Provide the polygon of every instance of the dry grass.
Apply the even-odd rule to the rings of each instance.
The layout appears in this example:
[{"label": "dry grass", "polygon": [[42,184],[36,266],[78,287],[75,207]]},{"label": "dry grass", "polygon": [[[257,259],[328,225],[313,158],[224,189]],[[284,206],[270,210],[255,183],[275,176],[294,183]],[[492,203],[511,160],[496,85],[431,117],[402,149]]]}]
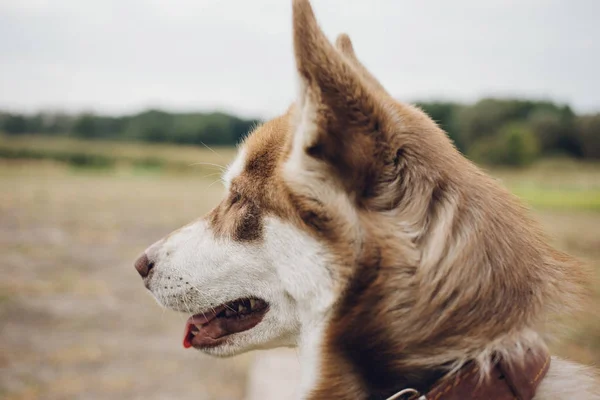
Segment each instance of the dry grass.
[{"label": "dry grass", "polygon": [[50,153],[63,152],[107,156],[113,157],[119,160],[129,161],[154,159],[169,164],[191,165],[200,162],[207,164],[217,164],[225,162],[231,159],[235,151],[233,147],[212,147],[192,146],[182,146],[167,144],[161,144],[126,142],[99,140],[92,141],[66,137],[59,137],[32,135],[8,136],[0,134],[0,149],[21,150],[26,150]]},{"label": "dry grass", "polygon": [[600,211],[600,165],[596,163],[587,163],[564,159],[544,160],[525,170],[500,169],[492,171],[494,175],[501,179],[512,191],[524,199],[531,205],[537,208],[544,209],[585,210]]},{"label": "dry grass", "polygon": [[133,260],[147,246],[173,229],[206,212],[221,194],[221,187],[212,180],[191,175],[177,176],[141,175],[76,171],[53,163],[0,163],[0,252],[1,256],[0,283],[0,398],[13,399],[131,398],[158,399],[241,399],[249,357],[218,361],[192,351],[184,351],[181,342],[186,317],[160,309],[147,293],[132,265]]},{"label": "dry grass", "polygon": [[[148,245],[170,231],[205,213],[218,201],[222,190],[217,175],[204,178],[207,171],[190,168],[187,174],[144,173],[116,168],[109,171],[76,170],[61,164],[46,162],[2,161],[0,165],[0,252],[2,256],[0,274],[0,396],[9,399],[133,398],[156,399],[241,399],[251,355],[229,360],[216,360],[182,348],[180,343],[185,317],[160,309],[148,295],[132,266],[132,260]],[[589,207],[563,207],[548,206],[537,213],[546,229],[556,238],[557,245],[576,255],[587,258],[595,268],[597,278],[600,270],[600,213]],[[600,299],[600,289],[595,289],[595,297],[584,318],[578,317],[555,350],[561,354],[583,362],[600,362],[600,324],[595,311]],[[586,165],[586,171],[561,169],[553,176],[536,169],[525,172],[501,171],[497,173],[512,187],[526,181],[533,187],[572,187],[585,191],[599,188],[600,168]],[[207,150],[152,146],[139,150],[136,145],[108,144],[104,151],[147,152],[156,156],[186,159],[186,163],[205,162],[224,164],[229,161],[231,150],[217,149],[221,156]]]}]

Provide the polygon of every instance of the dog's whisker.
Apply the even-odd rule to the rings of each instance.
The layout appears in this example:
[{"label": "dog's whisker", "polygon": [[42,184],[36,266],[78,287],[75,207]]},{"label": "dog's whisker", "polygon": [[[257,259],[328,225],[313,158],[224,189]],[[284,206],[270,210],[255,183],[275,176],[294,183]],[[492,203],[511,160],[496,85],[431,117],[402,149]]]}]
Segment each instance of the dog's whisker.
[{"label": "dog's whisker", "polygon": [[211,188],[214,184],[218,182],[222,182],[224,180],[220,179],[218,179],[216,180],[209,185],[208,188]]},{"label": "dog's whisker", "polygon": [[178,310],[177,314],[179,319],[183,322],[183,320],[181,314],[183,311],[180,304],[179,300],[179,296],[173,296],[174,299],[176,303],[177,310]]},{"label": "dog's whisker", "polygon": [[226,171],[226,167],[222,165],[212,163],[200,162],[196,162],[198,163],[194,163],[187,165],[190,166],[196,166],[200,165],[205,166],[210,166],[215,167],[219,169],[224,172]]},{"label": "dog's whisker", "polygon": [[205,179],[209,177],[217,175],[221,175],[221,172],[216,172],[218,173],[213,173],[206,175],[202,176],[201,179]]},{"label": "dog's whisker", "polygon": [[232,311],[236,312],[238,310],[235,310],[232,308],[227,304],[225,304],[225,307]]},{"label": "dog's whisker", "polygon": [[[205,296],[200,289],[190,282],[191,282],[191,278],[187,278],[190,280],[186,281],[186,282],[191,288],[195,290],[204,303],[208,302]],[[212,306],[211,304],[210,308],[215,315],[216,315],[216,310]],[[200,310],[204,317],[205,315],[204,310]]]},{"label": "dog's whisker", "polygon": [[[198,292],[198,294],[203,300],[203,302],[207,302],[206,298],[200,290],[200,289],[195,286],[191,286]],[[212,305],[209,306],[212,312],[216,315],[216,311]],[[205,316],[204,311],[201,311],[204,316]]]},{"label": "dog's whisker", "polygon": [[185,294],[183,297],[182,295],[182,300],[187,311],[187,314],[192,314],[192,312],[189,306],[186,301],[186,297],[187,297]]},{"label": "dog's whisker", "polygon": [[212,152],[216,155],[223,158],[223,156],[214,150],[214,149],[207,145],[202,141],[199,142],[206,148]]}]

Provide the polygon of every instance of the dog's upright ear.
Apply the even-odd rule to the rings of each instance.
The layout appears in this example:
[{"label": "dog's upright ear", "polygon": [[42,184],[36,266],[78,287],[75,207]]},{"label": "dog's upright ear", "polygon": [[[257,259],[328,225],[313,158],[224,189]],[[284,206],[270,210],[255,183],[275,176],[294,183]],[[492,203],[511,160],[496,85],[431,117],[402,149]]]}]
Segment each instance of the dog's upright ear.
[{"label": "dog's upright ear", "polygon": [[343,33],[337,37],[335,45],[337,49],[345,58],[367,82],[373,89],[382,91],[383,93],[387,93],[385,89],[381,84],[367,69],[359,60],[356,54],[350,37],[347,34]]},{"label": "dog's upright ear", "polygon": [[293,25],[295,58],[300,84],[293,125],[294,137],[291,157],[296,168],[313,171],[326,168],[329,177],[333,176],[356,199],[371,196],[378,183],[394,175],[394,170],[397,166],[397,151],[391,138],[395,122],[389,107],[391,99],[357,59],[347,35],[338,40],[339,49],[335,48],[328,40],[318,25],[308,0],[293,0]]}]

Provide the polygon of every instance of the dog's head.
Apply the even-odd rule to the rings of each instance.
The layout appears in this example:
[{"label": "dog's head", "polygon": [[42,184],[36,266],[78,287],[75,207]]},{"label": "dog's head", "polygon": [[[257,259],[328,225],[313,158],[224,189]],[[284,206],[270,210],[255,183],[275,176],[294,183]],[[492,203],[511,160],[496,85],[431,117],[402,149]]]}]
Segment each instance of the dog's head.
[{"label": "dog's head", "polygon": [[[184,343],[215,355],[228,356],[252,349],[296,345],[306,330],[331,322],[348,343],[361,339],[349,335],[349,326],[361,325],[360,334],[379,335],[374,343],[384,346],[403,340],[405,347],[426,337],[442,339],[458,349],[459,336],[469,343],[480,343],[465,333],[472,329],[485,341],[505,331],[505,327],[526,324],[531,313],[524,309],[517,316],[513,309],[498,302],[506,293],[534,310],[543,296],[530,286],[543,273],[527,267],[511,270],[505,267],[521,258],[533,258],[537,244],[515,244],[510,233],[498,238],[510,226],[485,215],[485,201],[492,212],[513,201],[459,155],[443,131],[420,110],[395,101],[357,59],[348,36],[342,34],[333,46],[319,28],[307,0],[294,1],[294,46],[299,85],[297,101],[284,115],[256,128],[240,146],[239,153],[224,177],[226,193],[221,202],[207,215],[178,230],[148,248],[135,265],[149,290],[163,306],[192,315],[186,325]],[[404,324],[402,337],[384,337],[381,326]],[[504,209],[513,226],[521,224],[518,206]],[[503,281],[499,274],[511,274],[508,285],[493,285]],[[488,320],[492,312],[504,327]],[[374,313],[380,327],[370,325]],[[492,302],[478,299],[486,295]]]},{"label": "dog's head", "polygon": [[229,355],[250,349],[295,344],[304,325],[315,323],[327,313],[338,298],[363,246],[365,231],[359,212],[371,206],[374,211],[394,208],[400,194],[396,188],[406,157],[412,157],[409,139],[401,137],[413,134],[415,119],[426,124],[425,133],[419,133],[419,142],[434,131],[430,146],[439,141],[448,148],[449,143],[420,112],[399,106],[365,70],[355,57],[348,36],[340,36],[334,48],[318,27],[307,2],[296,2],[294,12],[294,45],[300,84],[298,99],[285,115],[256,128],[240,146],[238,154],[224,176],[226,193],[222,201],[207,215],[174,232],[148,248],[137,263],[147,287],[161,304],[169,308],[195,315],[186,328],[184,343],[216,355]]}]

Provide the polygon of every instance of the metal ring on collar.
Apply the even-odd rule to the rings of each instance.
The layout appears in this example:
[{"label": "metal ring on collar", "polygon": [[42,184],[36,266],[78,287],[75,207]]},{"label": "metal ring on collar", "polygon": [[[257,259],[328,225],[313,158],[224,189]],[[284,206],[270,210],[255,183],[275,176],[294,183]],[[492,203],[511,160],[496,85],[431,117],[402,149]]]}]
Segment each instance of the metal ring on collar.
[{"label": "metal ring on collar", "polygon": [[398,400],[402,398],[404,396],[410,395],[415,396],[421,396],[416,400],[427,400],[425,396],[426,395],[421,395],[420,392],[414,389],[410,388],[406,389],[404,389],[388,398],[385,400]]}]

